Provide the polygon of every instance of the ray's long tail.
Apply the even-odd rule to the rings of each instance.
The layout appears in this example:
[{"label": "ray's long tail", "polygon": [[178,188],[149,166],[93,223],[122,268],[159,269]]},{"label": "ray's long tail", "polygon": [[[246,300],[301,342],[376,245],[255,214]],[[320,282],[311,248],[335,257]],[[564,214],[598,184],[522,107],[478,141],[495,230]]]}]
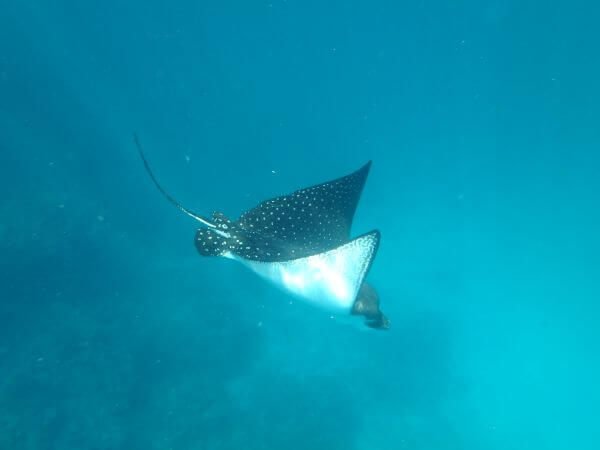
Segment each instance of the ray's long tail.
[{"label": "ray's long tail", "polygon": [[152,180],[155,185],[161,193],[165,196],[167,200],[179,209],[179,210],[203,224],[211,228],[216,228],[216,225],[211,222],[205,218],[193,212],[185,207],[179,202],[175,199],[166,191],[163,188],[159,183],[153,173],[146,158],[139,140],[138,136],[134,132],[134,141],[137,147],[140,156],[144,164],[145,168]]}]

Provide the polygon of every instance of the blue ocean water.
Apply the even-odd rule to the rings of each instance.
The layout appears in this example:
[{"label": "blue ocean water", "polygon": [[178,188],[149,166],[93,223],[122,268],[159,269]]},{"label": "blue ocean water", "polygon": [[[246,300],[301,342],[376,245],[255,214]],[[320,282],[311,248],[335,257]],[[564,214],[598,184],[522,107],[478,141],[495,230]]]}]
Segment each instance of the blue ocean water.
[{"label": "blue ocean water", "polygon": [[[589,1],[420,1],[416,2],[312,0],[133,2],[27,1],[6,0],[0,6],[0,372],[0,449],[467,449],[600,449],[599,405],[600,193],[600,113],[599,4]],[[354,221],[353,236],[377,228],[382,232],[382,244],[369,276],[393,325],[387,333],[332,322],[326,314],[294,301],[232,261],[199,257],[192,241],[197,224],[167,203],[148,179],[132,142],[137,131],[160,181],[182,204],[207,215],[218,209],[233,218],[264,199],[347,174],[372,159],[373,166]]]}]

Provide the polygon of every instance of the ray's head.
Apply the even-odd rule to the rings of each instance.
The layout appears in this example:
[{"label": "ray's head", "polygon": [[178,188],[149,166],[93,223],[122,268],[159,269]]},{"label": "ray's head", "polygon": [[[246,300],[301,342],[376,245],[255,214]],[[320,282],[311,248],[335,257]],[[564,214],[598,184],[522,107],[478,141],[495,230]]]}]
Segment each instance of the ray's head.
[{"label": "ray's head", "polygon": [[203,256],[218,256],[223,254],[227,249],[227,239],[210,229],[198,229],[195,235],[194,242],[199,253]]}]

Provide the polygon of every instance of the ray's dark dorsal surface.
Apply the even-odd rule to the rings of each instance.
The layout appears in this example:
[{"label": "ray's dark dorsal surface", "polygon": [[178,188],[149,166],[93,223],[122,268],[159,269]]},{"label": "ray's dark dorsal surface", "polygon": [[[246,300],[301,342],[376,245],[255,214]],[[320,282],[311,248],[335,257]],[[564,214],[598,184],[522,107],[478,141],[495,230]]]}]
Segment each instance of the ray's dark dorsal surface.
[{"label": "ray's dark dorsal surface", "polygon": [[288,195],[278,197],[264,201],[254,208],[244,213],[235,221],[228,220],[222,213],[214,212],[212,219],[217,228],[197,230],[195,240],[196,246],[200,254],[207,256],[215,256],[230,252],[245,259],[268,262],[283,261],[305,257],[324,252],[343,244],[349,240],[352,220],[372,162],[368,162],[363,167],[351,174],[334,180],[296,191]]},{"label": "ray's dark dorsal surface", "polygon": [[218,256],[236,260],[286,292],[336,314],[364,316],[367,327],[378,329],[388,329],[391,324],[379,308],[379,298],[374,288],[364,282],[379,247],[380,235],[379,230],[373,230],[352,239],[350,233],[354,215],[371,166],[370,161],[353,173],[334,180],[297,190],[289,194],[263,201],[255,207],[245,212],[236,220],[231,220],[220,212],[214,212],[209,219],[187,209],[165,191],[158,182],[151,169],[136,136],[135,141],[146,170],[161,193],[180,210],[203,225],[196,233],[194,241],[198,252],[204,256]]}]

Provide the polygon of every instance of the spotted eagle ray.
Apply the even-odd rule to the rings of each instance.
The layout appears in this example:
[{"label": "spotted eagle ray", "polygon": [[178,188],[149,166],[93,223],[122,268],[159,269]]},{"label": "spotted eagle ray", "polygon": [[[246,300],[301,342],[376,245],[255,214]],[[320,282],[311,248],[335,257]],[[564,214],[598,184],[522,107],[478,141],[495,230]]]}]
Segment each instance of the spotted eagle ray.
[{"label": "spotted eagle ray", "polygon": [[388,329],[390,324],[379,308],[379,298],[374,288],[365,279],[377,252],[380,239],[379,230],[373,230],[350,240],[350,231],[355,211],[370,169],[371,161],[349,175],[261,202],[259,205],[245,212],[236,220],[230,220],[222,212],[213,212],[212,218],[206,218],[189,210],[171,196],[158,182],[145,156],[137,135],[134,139],[145,168],[158,190],[181,211],[201,223],[203,227],[197,230],[194,241],[201,256],[219,256],[239,261],[256,273],[291,294],[337,315],[356,315],[365,317],[365,326],[378,329]]}]

